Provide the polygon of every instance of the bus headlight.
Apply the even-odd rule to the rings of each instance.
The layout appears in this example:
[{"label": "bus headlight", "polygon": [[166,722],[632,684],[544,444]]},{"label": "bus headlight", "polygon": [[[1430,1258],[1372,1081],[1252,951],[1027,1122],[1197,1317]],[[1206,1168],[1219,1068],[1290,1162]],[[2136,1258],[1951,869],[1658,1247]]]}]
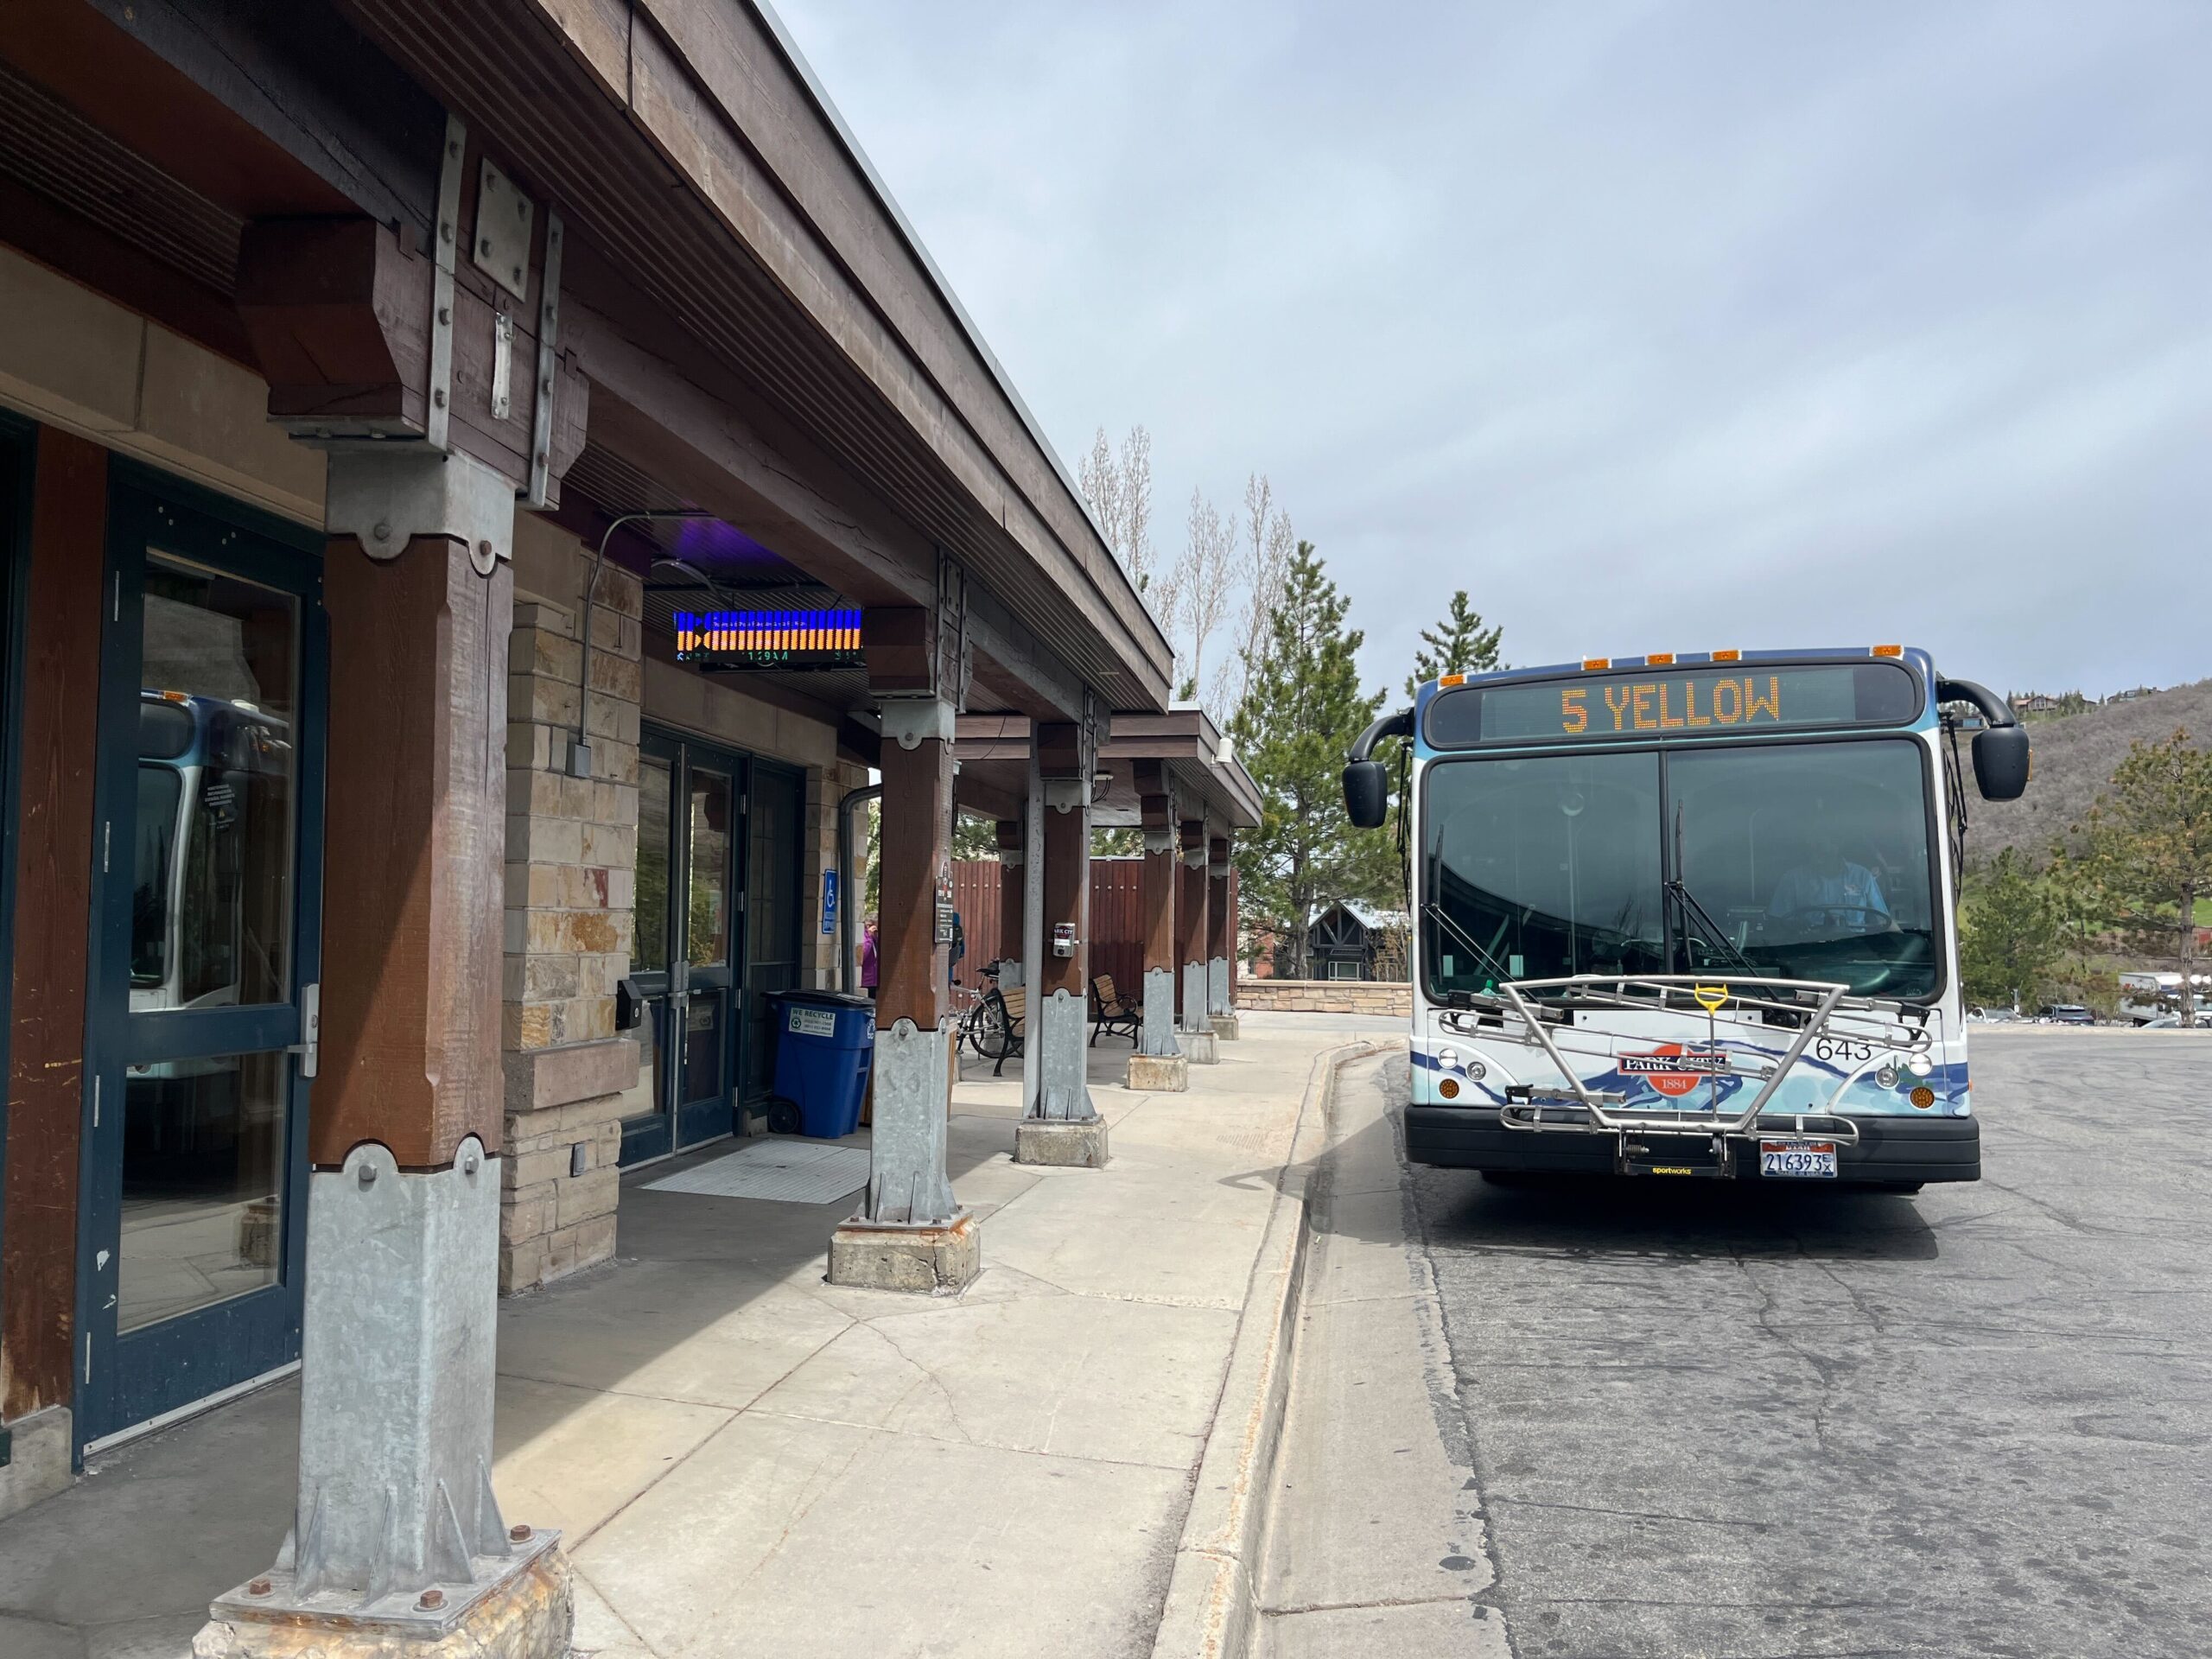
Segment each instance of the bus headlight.
[{"label": "bus headlight", "polygon": [[1895,1089],[1899,1080],[1899,1070],[1894,1063],[1885,1062],[1874,1074],[1874,1079],[1879,1088],[1885,1090]]},{"label": "bus headlight", "polygon": [[1465,1068],[1466,1076],[1471,1080],[1481,1081],[1486,1075],[1486,1066],[1478,1059],[1471,1059]]},{"label": "bus headlight", "polygon": [[1904,1058],[1903,1065],[1905,1071],[1916,1077],[1926,1077],[1932,1069],[1932,1061],[1925,1051],[1912,1051]]},{"label": "bus headlight", "polygon": [[1436,1058],[1440,1069],[1447,1071],[1456,1068],[1459,1059],[1456,1049],[1447,1046],[1437,1050]]}]

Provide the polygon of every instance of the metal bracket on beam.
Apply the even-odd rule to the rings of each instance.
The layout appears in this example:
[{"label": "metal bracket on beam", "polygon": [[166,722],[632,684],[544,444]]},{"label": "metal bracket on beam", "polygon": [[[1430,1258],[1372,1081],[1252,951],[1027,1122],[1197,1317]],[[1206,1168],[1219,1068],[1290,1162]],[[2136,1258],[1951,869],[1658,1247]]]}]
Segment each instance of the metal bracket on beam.
[{"label": "metal bracket on beam", "polygon": [[330,537],[353,536],[372,559],[395,559],[416,537],[435,537],[464,543],[478,575],[489,575],[499,560],[512,557],[514,496],[509,480],[462,452],[442,456],[422,448],[380,448],[334,454],[326,492],[326,531]]},{"label": "metal bracket on beam", "polygon": [[556,345],[563,226],[560,214],[549,209],[542,277],[537,349],[536,402],[534,406],[527,506],[542,510],[550,506],[550,454],[557,363]]},{"label": "metal bracket on beam", "polygon": [[460,229],[459,213],[466,147],[466,126],[457,116],[448,112],[440,180],[430,334],[430,355],[424,436],[429,448],[442,453],[448,448],[454,338],[455,259]]},{"label": "metal bracket on beam", "polygon": [[927,738],[952,743],[957,734],[957,715],[953,703],[939,696],[886,695],[878,699],[883,740],[896,742],[899,747],[911,752]]}]

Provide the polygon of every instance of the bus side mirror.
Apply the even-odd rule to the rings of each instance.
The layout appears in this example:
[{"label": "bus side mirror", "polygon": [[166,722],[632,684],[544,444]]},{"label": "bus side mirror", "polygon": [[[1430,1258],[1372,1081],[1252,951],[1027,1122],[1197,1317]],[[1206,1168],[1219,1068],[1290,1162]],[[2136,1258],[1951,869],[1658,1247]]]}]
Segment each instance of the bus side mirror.
[{"label": "bus side mirror", "polygon": [[1347,812],[1354,827],[1372,830],[1382,826],[1387,817],[1389,785],[1386,768],[1382,761],[1362,760],[1349,763],[1341,773]]},{"label": "bus side mirror", "polygon": [[2031,741],[2024,724],[1988,728],[1974,736],[1972,747],[1973,768],[1980,796],[1989,801],[2010,801],[2020,798],[2026,789],[2031,772]]}]

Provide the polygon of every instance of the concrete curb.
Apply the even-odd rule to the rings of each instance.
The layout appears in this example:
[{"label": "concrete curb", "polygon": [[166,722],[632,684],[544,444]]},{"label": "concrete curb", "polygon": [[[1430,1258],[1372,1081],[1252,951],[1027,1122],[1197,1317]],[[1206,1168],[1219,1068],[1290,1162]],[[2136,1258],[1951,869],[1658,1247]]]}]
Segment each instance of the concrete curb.
[{"label": "concrete curb", "polygon": [[1153,1652],[1154,1659],[1237,1659],[1249,1651],[1256,1631],[1257,1586],[1268,1504],[1285,1417],[1293,1346],[1310,1244],[1308,1192],[1327,1134],[1338,1079],[1344,1065],[1389,1050],[1392,1044],[1362,1039],[1334,1046],[1317,1055],[1302,1098],[1293,1145],[1268,1219],[1177,1552]]}]

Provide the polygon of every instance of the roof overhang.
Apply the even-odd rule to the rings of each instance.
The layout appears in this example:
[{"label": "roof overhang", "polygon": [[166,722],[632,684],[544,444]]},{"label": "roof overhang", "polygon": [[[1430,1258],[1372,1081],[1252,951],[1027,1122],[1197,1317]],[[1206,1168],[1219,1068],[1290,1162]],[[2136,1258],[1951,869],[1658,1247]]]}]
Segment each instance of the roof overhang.
[{"label": "roof overhang", "polygon": [[[1135,826],[1141,823],[1136,768],[1145,761],[1162,764],[1178,797],[1178,814],[1185,819],[1200,817],[1223,830],[1255,828],[1262,821],[1259,790],[1211,718],[1198,709],[1178,709],[1164,714],[1116,714],[1100,748],[1098,768],[1106,785],[1093,804],[1093,823],[1100,827]],[[955,753],[960,767],[955,800],[962,808],[1001,819],[1015,817],[1026,795],[1033,728],[1027,719],[1007,715],[963,715],[958,720]]]}]

